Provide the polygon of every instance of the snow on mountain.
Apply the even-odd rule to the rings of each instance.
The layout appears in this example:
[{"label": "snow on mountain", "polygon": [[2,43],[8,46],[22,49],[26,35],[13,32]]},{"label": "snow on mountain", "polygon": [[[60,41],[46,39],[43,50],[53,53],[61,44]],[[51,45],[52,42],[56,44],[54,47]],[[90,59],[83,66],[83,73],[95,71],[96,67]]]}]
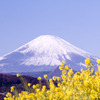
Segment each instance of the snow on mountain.
[{"label": "snow on mountain", "polygon": [[2,57],[0,57],[0,72],[2,73],[19,72],[33,72],[52,71],[50,72],[54,71],[54,69],[60,65],[62,61],[64,61],[68,64],[70,64],[75,71],[79,71],[81,68],[85,68],[84,62],[85,58],[89,57],[94,61],[98,58],[94,56],[93,55],[78,48],[66,41],[56,36],[48,35],[42,35],[21,47],[6,55]]},{"label": "snow on mountain", "polygon": [[[86,58],[91,56],[92,55],[74,46],[62,39],[61,38],[49,35],[44,35],[42,36],[41,36],[28,43],[22,47],[18,49],[19,52],[25,54],[29,53],[30,52],[32,54],[34,54],[34,58],[33,56],[25,59],[24,60],[22,63],[22,64],[29,65],[60,65],[61,61],[64,60],[65,62],[65,59],[71,60],[71,58],[69,54],[73,53],[79,55],[80,55]],[[58,59],[60,58],[61,60]],[[22,49],[23,48],[25,49]]]}]

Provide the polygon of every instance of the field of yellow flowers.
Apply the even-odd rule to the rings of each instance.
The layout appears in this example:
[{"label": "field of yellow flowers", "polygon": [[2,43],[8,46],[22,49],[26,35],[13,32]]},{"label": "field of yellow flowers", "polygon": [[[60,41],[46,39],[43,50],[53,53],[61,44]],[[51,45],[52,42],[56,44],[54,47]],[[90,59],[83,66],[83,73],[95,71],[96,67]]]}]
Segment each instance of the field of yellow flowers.
[{"label": "field of yellow flowers", "polygon": [[[45,80],[46,79],[49,86],[49,88],[48,90],[46,86],[41,86],[41,77],[38,77],[40,84],[33,85],[30,83],[28,83],[26,87],[28,89],[25,91],[21,91],[21,93],[17,93],[17,92],[14,86],[11,87],[11,92],[8,92],[5,97],[4,100],[100,100],[100,59],[97,59],[97,62],[98,70],[94,72],[93,67],[94,69],[94,65],[91,63],[91,59],[89,58],[85,59],[87,70],[81,69],[81,72],[79,72],[73,73],[73,70],[64,62],[61,63],[61,66],[59,66],[59,69],[62,70],[62,74],[61,77],[57,77],[55,76],[51,79],[47,80],[48,75],[44,75]],[[57,86],[55,86],[54,81],[57,81]],[[17,76],[17,77],[21,77],[18,73]]]}]

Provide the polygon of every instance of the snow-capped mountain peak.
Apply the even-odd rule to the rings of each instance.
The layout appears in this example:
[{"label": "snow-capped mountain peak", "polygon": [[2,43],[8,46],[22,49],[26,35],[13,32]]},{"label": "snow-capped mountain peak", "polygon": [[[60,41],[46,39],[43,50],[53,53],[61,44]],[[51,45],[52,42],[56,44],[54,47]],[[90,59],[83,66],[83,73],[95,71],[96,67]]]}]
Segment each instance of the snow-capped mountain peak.
[{"label": "snow-capped mountain peak", "polygon": [[[69,53],[75,53],[81,55],[85,57],[87,57],[87,52],[84,51],[74,46],[68,42],[56,36],[48,35],[43,35],[41,36],[40,36],[37,38],[28,43],[20,48],[20,49],[25,48],[24,50],[20,50],[20,52],[24,54],[24,53],[33,52],[35,51],[36,52],[40,54],[45,53],[50,54],[55,53],[59,55],[59,54],[63,54],[71,52]],[[88,55],[92,55],[90,54],[88,53]]]},{"label": "snow-capped mountain peak", "polygon": [[93,59],[91,60],[95,60],[96,58],[96,57],[85,51],[78,48],[66,41],[56,36],[48,35],[44,35],[40,36],[28,43],[24,45],[17,49],[5,56],[0,58],[0,71],[3,72],[27,72],[44,71],[51,71],[55,69],[56,67],[60,65],[62,61],[65,61],[66,63],[71,65],[74,70],[78,71],[82,68],[80,67],[85,67],[84,64],[84,62],[85,58],[89,57]]},{"label": "snow-capped mountain peak", "polygon": [[23,60],[22,64],[29,65],[60,65],[61,61],[65,60],[63,61],[67,60],[65,59],[71,60],[71,58],[70,54],[72,53],[80,55],[86,58],[86,57],[90,56],[90,54],[74,46],[68,42],[58,37],[50,35],[42,35],[44,36],[39,36],[39,37],[33,40],[22,47],[18,49],[20,50],[17,50],[21,53],[25,54],[30,53],[35,56],[33,57],[34,56],[24,59],[24,62]]}]

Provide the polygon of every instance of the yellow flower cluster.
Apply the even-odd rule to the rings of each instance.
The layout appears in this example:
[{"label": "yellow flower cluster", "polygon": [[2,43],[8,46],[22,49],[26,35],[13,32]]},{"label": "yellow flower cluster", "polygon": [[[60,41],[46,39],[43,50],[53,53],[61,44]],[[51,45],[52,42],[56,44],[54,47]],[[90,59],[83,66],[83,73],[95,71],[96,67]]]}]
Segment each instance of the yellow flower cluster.
[{"label": "yellow flower cluster", "polygon": [[[38,84],[31,86],[30,82],[29,84],[27,85],[31,87],[29,88],[33,88],[34,92],[22,91],[17,96],[15,95],[10,94],[12,93],[7,93],[6,98],[5,96],[4,100],[99,100],[100,98],[100,69],[99,69],[100,59],[97,60],[98,70],[94,72],[93,73],[93,68],[90,66],[91,67],[86,70],[82,69],[81,68],[81,72],[78,72],[74,73],[72,69],[68,66],[65,66],[65,65],[64,61],[61,66],[59,68],[62,72],[62,73],[61,77],[57,77],[55,76],[51,79],[49,79],[49,89],[46,88],[46,86],[42,86],[42,88],[40,88],[39,84]],[[87,58],[85,61],[85,62],[88,66],[91,62],[90,58]],[[57,86],[55,86],[54,81],[57,81]],[[39,78],[37,79],[41,81],[41,77],[37,77]],[[44,78],[47,78],[47,75],[44,75]],[[12,86],[11,90],[13,91],[14,88]]]},{"label": "yellow flower cluster", "polygon": [[28,83],[28,87],[32,86],[31,85],[31,83]]},{"label": "yellow flower cluster", "polygon": [[19,74],[15,75],[18,77],[21,75]]},{"label": "yellow flower cluster", "polygon": [[86,58],[85,61],[85,62],[88,66],[91,62],[91,59],[90,58]]},{"label": "yellow flower cluster", "polygon": [[40,75],[37,79],[40,81],[41,79]]},{"label": "yellow flower cluster", "polygon": [[10,89],[11,93],[12,92],[14,91],[14,87],[13,85]]},{"label": "yellow flower cluster", "polygon": [[44,76],[45,80],[47,78],[47,74],[45,74]]}]

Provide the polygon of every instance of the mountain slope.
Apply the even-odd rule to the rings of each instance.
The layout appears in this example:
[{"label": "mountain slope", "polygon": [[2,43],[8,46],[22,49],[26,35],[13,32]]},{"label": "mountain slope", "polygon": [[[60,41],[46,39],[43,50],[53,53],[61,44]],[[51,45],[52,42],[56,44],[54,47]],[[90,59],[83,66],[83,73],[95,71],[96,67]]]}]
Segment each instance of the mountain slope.
[{"label": "mountain slope", "polygon": [[70,64],[72,68],[76,71],[78,71],[82,68],[85,68],[85,66],[84,62],[85,58],[90,57],[92,59],[93,63],[97,58],[89,53],[82,50],[74,46],[68,42],[58,37],[49,35],[42,35],[21,47],[6,55],[0,58],[0,72],[3,73],[9,73],[13,72],[18,73],[25,72],[23,73],[32,72],[52,72],[60,65],[62,61],[64,61],[68,64]]}]

